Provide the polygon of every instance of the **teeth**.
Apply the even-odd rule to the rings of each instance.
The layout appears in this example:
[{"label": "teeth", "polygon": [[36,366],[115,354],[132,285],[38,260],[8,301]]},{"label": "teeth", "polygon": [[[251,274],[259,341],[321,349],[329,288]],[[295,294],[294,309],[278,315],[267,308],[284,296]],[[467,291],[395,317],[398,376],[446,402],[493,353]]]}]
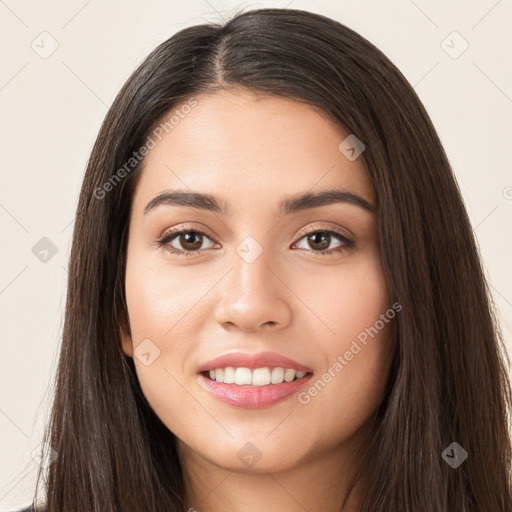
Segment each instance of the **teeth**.
[{"label": "teeth", "polygon": [[258,368],[253,371],[252,378],[252,385],[256,386],[260,386],[269,385],[271,382],[271,376],[269,368]]},{"label": "teeth", "polygon": [[251,385],[252,383],[252,374],[250,370],[251,369],[240,367],[235,370],[235,384],[240,385]]},{"label": "teeth", "polygon": [[297,371],[293,369],[287,369],[280,367],[276,367],[272,369],[265,367],[253,369],[242,367],[236,368],[232,367],[213,369],[209,371],[209,376],[211,380],[228,384],[262,386],[273,384],[280,384],[284,382],[290,382],[295,379],[299,379],[305,376],[307,372],[301,371]]},{"label": "teeth", "polygon": [[284,379],[286,382],[290,382],[294,379],[296,371],[292,369],[286,369],[284,373]]},{"label": "teeth", "polygon": [[283,382],[284,380],[284,369],[280,367],[277,367],[272,370],[271,383],[274,384],[278,384]]},{"label": "teeth", "polygon": [[220,368],[220,369],[215,370],[215,374],[213,378],[214,379],[218,378],[220,380],[218,381],[224,382],[224,377],[225,379],[224,373],[224,369]]},{"label": "teeth", "polygon": [[[233,367],[228,367],[224,369],[224,374],[222,382],[231,384],[235,383],[235,371]],[[219,378],[222,378],[222,375],[219,375]],[[214,371],[217,372],[217,370]],[[221,382],[221,380],[218,381]],[[216,375],[215,378],[216,380]]]}]

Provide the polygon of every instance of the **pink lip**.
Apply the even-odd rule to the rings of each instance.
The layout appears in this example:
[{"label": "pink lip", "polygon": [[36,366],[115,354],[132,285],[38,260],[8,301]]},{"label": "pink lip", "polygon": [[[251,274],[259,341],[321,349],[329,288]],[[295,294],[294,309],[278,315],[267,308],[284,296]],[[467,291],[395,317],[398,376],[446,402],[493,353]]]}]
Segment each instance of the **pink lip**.
[{"label": "pink lip", "polygon": [[221,401],[235,407],[256,409],[271,406],[285,399],[298,392],[313,375],[309,373],[302,378],[289,382],[284,382],[280,384],[272,384],[264,386],[243,386],[231,384],[226,384],[214,381],[201,374],[198,375],[199,383],[216,398]]},{"label": "pink lip", "polygon": [[198,369],[199,373],[213,369],[229,367],[242,367],[254,369],[256,368],[269,367],[271,368],[278,367],[293,369],[297,371],[303,371],[307,373],[312,373],[311,369],[303,365],[280,354],[272,352],[262,352],[250,354],[251,353],[232,352],[218,357],[202,365]]}]

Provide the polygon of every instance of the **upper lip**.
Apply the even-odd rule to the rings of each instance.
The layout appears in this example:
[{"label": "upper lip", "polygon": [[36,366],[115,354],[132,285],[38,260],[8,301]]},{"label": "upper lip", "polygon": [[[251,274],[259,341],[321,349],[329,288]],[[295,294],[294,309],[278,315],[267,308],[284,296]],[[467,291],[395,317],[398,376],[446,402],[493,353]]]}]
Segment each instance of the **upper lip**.
[{"label": "upper lip", "polygon": [[199,367],[198,372],[208,371],[213,369],[229,367],[243,367],[252,369],[266,367],[279,367],[312,373],[311,369],[283,355],[276,353],[267,351],[265,352],[251,353],[233,352],[222,355],[205,363]]}]

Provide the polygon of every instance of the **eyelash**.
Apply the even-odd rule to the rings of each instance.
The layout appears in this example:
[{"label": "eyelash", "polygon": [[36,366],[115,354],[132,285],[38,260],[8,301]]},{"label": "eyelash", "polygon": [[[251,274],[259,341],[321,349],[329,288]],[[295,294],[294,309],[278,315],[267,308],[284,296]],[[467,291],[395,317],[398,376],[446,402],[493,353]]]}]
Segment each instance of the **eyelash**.
[{"label": "eyelash", "polygon": [[[326,228],[318,228],[302,234],[297,241],[299,241],[312,234],[321,233],[332,235],[339,240],[343,244],[333,249],[328,249],[320,251],[315,251],[311,249],[310,251],[319,256],[331,256],[335,253],[339,253],[348,252],[355,248],[356,245],[354,241],[349,239],[340,233],[334,230]],[[203,235],[211,239],[205,232],[194,228],[184,229],[178,227],[164,234],[156,243],[159,248],[162,248],[172,254],[186,257],[196,255],[200,250],[191,251],[179,250],[169,245],[168,245],[173,239],[182,234],[190,234],[191,233]]]}]

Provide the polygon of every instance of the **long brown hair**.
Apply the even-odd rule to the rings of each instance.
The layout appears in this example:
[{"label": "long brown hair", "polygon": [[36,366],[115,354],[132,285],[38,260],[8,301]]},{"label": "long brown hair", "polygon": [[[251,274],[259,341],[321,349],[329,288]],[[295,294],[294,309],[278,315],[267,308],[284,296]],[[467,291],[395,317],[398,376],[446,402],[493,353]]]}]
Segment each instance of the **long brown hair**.
[{"label": "long brown hair", "polygon": [[[38,477],[38,488],[44,476],[47,512],[80,511],[185,511],[184,484],[173,433],[158,419],[141,392],[132,359],[121,350],[120,327],[127,318],[124,290],[127,232],[132,197],[141,168],[140,162],[126,165],[165,115],[199,94],[225,88],[244,87],[305,102],[323,109],[365,144],[364,160],[376,190],[380,250],[390,296],[403,307],[395,322],[393,363],[385,396],[376,414],[376,430],[359,473],[367,482],[360,510],[367,512],[437,511],[512,511],[510,422],[512,401],[506,363],[508,359],[468,216],[455,178],[431,120],[410,84],[393,64],[370,42],[335,20],[305,11],[289,9],[259,9],[239,13],[225,23],[202,24],[183,29],[157,47],[127,80],[112,105],[102,125],[89,160],[81,190],[74,229],[63,334],[53,407],[44,440],[58,455]],[[440,455],[455,441],[468,453],[468,459],[454,469]]]}]

